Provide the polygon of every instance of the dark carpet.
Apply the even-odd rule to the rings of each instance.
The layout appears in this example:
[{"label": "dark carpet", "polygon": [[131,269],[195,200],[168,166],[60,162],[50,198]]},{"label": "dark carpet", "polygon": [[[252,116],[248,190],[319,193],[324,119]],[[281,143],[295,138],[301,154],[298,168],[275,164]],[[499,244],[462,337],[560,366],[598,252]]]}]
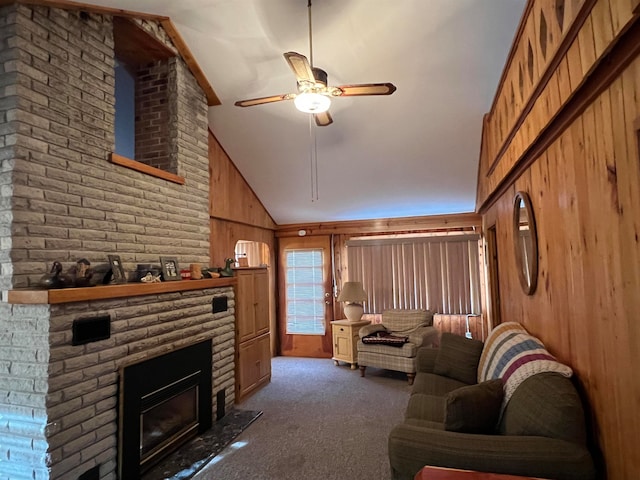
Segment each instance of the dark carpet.
[{"label": "dark carpet", "polygon": [[246,428],[261,415],[261,411],[234,409],[213,424],[212,428],[188,442],[142,476],[142,480],[186,480],[193,476],[228,445]]},{"label": "dark carpet", "polygon": [[390,480],[387,446],[388,435],[393,426],[402,421],[411,389],[404,374],[367,367],[366,378],[361,378],[358,370],[351,370],[343,364],[335,366],[332,360],[284,357],[272,358],[272,382],[238,405],[239,408],[263,411],[262,415],[194,476],[195,480]]}]

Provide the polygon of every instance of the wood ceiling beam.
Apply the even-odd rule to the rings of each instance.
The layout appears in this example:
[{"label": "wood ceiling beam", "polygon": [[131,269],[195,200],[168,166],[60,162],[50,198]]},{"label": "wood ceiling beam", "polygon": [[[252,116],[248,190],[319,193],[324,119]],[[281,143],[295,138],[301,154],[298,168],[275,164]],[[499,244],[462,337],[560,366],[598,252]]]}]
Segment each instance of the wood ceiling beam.
[{"label": "wood ceiling beam", "polygon": [[178,32],[173,23],[169,18],[160,21],[160,22],[168,35],[171,39],[178,50],[205,94],[207,98],[208,106],[213,106],[220,105],[221,102],[212,87],[207,80],[205,74],[201,69],[192,53]]},{"label": "wood ceiling beam", "polygon": [[300,230],[305,230],[307,235],[352,234],[385,233],[439,231],[476,228],[480,232],[482,224],[482,217],[475,213],[464,213],[460,214],[438,215],[367,220],[290,224],[277,226],[276,237],[297,236]]}]

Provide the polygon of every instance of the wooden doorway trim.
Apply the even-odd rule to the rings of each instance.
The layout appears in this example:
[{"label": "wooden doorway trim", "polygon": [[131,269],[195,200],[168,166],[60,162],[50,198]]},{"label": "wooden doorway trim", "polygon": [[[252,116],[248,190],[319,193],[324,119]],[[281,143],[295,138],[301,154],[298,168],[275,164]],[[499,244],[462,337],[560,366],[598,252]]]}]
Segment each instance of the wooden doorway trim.
[{"label": "wooden doorway trim", "polygon": [[[331,323],[333,319],[333,305],[331,267],[331,237],[327,235],[317,235],[317,236],[279,238],[278,255],[278,285],[279,289],[278,328],[278,334],[280,345],[280,354],[284,356],[291,356],[321,358],[331,358],[333,353]],[[287,335],[287,318],[286,265],[286,258],[285,251],[291,249],[304,249],[306,248],[321,248],[323,252],[323,286],[326,300],[324,316],[325,328],[325,335]]]}]

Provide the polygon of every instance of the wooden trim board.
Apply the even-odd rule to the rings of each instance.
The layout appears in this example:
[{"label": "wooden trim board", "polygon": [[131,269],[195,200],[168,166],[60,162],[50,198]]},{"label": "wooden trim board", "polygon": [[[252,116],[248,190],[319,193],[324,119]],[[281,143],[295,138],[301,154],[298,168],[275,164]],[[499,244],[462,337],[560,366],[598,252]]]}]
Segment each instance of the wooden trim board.
[{"label": "wooden trim board", "polygon": [[220,278],[196,280],[184,280],[155,283],[130,283],[114,285],[100,285],[93,287],[43,290],[27,289],[8,290],[8,304],[56,304],[109,299],[169,293],[229,286],[235,286],[237,282],[235,277]]},{"label": "wooden trim board", "polygon": [[110,153],[110,162],[128,168],[159,178],[182,185],[185,185],[185,178],[181,176],[153,167],[137,161],[126,158],[115,153]]}]

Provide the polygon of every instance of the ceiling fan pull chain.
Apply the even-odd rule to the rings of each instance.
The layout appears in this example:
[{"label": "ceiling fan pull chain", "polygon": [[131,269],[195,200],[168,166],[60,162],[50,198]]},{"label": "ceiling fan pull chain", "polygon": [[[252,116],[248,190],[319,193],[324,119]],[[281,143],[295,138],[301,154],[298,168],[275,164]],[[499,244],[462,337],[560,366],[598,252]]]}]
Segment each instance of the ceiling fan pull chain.
[{"label": "ceiling fan pull chain", "polygon": [[309,35],[309,51],[310,55],[309,59],[310,61],[310,65],[313,69],[314,62],[313,61],[313,55],[312,34],[312,21],[311,4],[311,0],[308,0],[308,13]]},{"label": "ceiling fan pull chain", "polygon": [[310,152],[310,166],[311,188],[311,198],[312,202],[319,200],[318,187],[318,181],[317,158],[317,144],[314,126],[314,122],[313,115],[309,115],[309,130],[310,140],[309,144]]}]

